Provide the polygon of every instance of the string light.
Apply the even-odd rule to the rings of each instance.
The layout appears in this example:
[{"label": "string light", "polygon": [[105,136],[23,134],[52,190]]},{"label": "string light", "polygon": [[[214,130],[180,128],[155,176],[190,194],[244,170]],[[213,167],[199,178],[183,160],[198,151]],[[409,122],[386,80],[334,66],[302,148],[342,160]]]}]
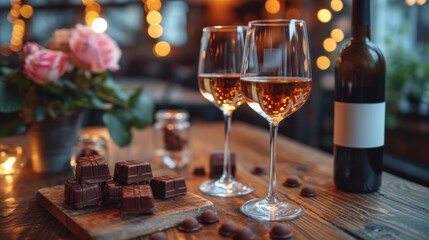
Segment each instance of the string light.
[{"label": "string light", "polygon": [[317,58],[316,63],[319,69],[324,70],[328,69],[330,66],[330,61],[328,57],[324,56],[321,56]]},{"label": "string light", "polygon": [[331,12],[327,9],[320,9],[317,14],[318,20],[323,23],[326,23],[330,21],[332,17],[332,16]]},{"label": "string light", "polygon": [[268,13],[273,14],[277,14],[280,10],[281,6],[279,1],[277,0],[267,0],[265,3],[265,8]]},{"label": "string light", "polygon": [[21,0],[15,0],[11,1],[11,8],[8,14],[7,19],[12,25],[12,29],[11,36],[9,43],[3,43],[0,49],[0,53],[5,56],[10,55],[11,51],[18,52],[22,49],[23,41],[25,34],[25,27],[26,25],[24,19],[28,19],[32,17],[33,13],[33,7],[28,4],[22,4]]},{"label": "string light", "polygon": [[164,57],[168,55],[170,53],[171,49],[170,45],[166,42],[165,41],[161,41],[156,44],[155,45],[153,49],[154,54],[159,57]]}]

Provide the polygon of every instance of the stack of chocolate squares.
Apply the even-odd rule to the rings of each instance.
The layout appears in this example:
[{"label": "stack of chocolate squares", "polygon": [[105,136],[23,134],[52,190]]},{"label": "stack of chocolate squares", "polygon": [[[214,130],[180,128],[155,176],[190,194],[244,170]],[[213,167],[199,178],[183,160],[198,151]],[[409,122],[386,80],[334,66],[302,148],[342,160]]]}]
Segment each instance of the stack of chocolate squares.
[{"label": "stack of chocolate squares", "polygon": [[103,202],[106,203],[119,202],[121,205],[121,214],[129,215],[150,214],[154,214],[155,208],[155,204],[154,197],[163,199],[170,198],[185,194],[187,190],[185,180],[180,177],[169,176],[153,177],[150,164],[146,162],[133,160],[118,162],[115,164],[114,179],[112,180],[107,164],[102,156],[85,156],[78,158],[76,166],[76,180],[70,180],[65,183],[65,201],[74,208],[80,208],[98,205]]}]

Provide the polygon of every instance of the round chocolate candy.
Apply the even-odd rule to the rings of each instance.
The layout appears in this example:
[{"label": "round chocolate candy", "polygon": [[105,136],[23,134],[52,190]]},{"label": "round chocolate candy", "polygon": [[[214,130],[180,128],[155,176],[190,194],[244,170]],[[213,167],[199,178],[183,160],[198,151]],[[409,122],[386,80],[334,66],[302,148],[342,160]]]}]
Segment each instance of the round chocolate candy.
[{"label": "round chocolate candy", "polygon": [[229,220],[229,221],[224,222],[220,227],[219,230],[219,234],[223,236],[229,237],[233,235],[236,231],[237,230],[237,226],[235,222]]},{"label": "round chocolate candy", "polygon": [[317,194],[315,188],[308,186],[306,186],[302,188],[300,193],[301,193],[302,196],[307,197],[315,197]]},{"label": "round chocolate candy", "polygon": [[185,218],[178,227],[179,231],[186,232],[195,232],[201,229],[202,226],[199,223],[196,218],[192,217],[187,217],[189,218]]},{"label": "round chocolate candy", "polygon": [[255,166],[253,170],[251,172],[252,174],[259,175],[265,175],[267,174],[267,170],[265,166],[263,165],[258,165],[256,166]]},{"label": "round chocolate candy", "polygon": [[149,240],[167,240],[167,237],[165,233],[163,232],[156,232],[152,234],[151,234],[149,238]]},{"label": "round chocolate candy", "polygon": [[204,167],[200,166],[201,167],[195,167],[193,173],[195,176],[204,176],[206,174],[205,171]]},{"label": "round chocolate candy", "polygon": [[283,224],[277,223],[273,225],[269,233],[271,238],[274,239],[279,240],[288,239],[292,238],[293,234],[285,224]]},{"label": "round chocolate candy", "polygon": [[206,210],[198,217],[199,222],[207,224],[211,224],[217,222],[218,222],[218,217],[216,212],[210,209]]},{"label": "round chocolate candy", "polygon": [[256,239],[256,235],[252,232],[250,228],[246,226],[243,227],[236,231],[234,235],[233,234],[233,239],[236,240],[252,240]]},{"label": "round chocolate candy", "polygon": [[289,187],[292,188],[300,186],[301,184],[298,178],[296,177],[288,177],[283,184],[285,187]]}]

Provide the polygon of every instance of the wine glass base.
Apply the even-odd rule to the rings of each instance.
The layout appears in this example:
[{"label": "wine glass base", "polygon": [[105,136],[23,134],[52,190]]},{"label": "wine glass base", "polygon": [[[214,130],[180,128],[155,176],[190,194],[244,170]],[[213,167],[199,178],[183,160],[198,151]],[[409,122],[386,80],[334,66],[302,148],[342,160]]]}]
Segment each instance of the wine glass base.
[{"label": "wine glass base", "polygon": [[244,184],[234,180],[224,182],[219,180],[207,180],[201,184],[199,188],[202,193],[213,196],[220,197],[232,197],[243,196],[251,193],[255,190],[252,186]]},{"label": "wine glass base", "polygon": [[247,201],[242,205],[240,209],[243,214],[249,217],[259,220],[273,221],[277,221],[290,220],[295,219],[303,215],[305,210],[300,206],[292,202],[287,201],[282,201],[278,200],[273,203],[271,203],[265,199],[253,199],[248,201]]}]

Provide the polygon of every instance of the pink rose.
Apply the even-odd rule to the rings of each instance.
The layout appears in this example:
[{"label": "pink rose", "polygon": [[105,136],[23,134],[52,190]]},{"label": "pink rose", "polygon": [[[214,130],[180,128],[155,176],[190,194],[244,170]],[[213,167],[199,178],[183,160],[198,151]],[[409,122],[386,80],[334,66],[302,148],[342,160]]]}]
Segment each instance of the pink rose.
[{"label": "pink rose", "polygon": [[70,48],[70,57],[77,66],[83,69],[96,73],[100,73],[106,70],[116,71],[119,70],[118,62],[121,56],[121,51],[117,45],[116,42],[106,35],[102,33],[96,33],[89,27],[78,24],[71,32],[69,44]]},{"label": "pink rose", "polygon": [[29,42],[24,45],[23,50],[24,57],[28,57],[27,56],[32,54],[42,49],[43,49],[40,45],[34,42]]},{"label": "pink rose", "polygon": [[47,84],[51,82],[57,81],[65,72],[68,68],[68,57],[66,53],[59,51],[54,51],[47,49],[43,49],[28,55],[25,59],[24,72],[28,77],[34,81],[39,84]]},{"label": "pink rose", "polygon": [[67,51],[65,52],[69,51],[69,43],[70,31],[67,29],[60,29],[55,31],[54,31],[51,38],[49,40],[47,46],[47,48],[52,50]]}]

